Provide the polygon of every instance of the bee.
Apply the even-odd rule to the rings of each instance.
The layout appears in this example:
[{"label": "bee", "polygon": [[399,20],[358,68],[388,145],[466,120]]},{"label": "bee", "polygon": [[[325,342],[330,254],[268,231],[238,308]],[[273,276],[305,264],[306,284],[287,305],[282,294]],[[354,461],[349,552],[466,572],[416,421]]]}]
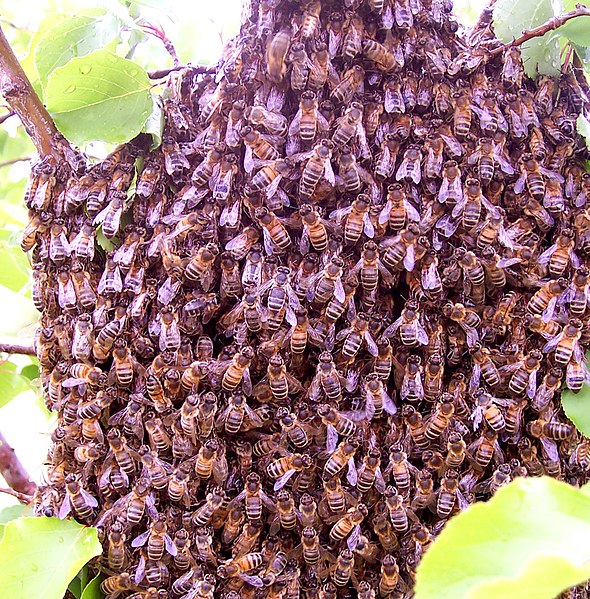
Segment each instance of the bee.
[{"label": "bee", "polygon": [[469,386],[470,393],[474,393],[479,387],[482,375],[484,380],[491,388],[500,385],[501,379],[499,371],[492,358],[490,350],[478,342],[471,349],[471,355],[473,363],[473,368]]},{"label": "bee", "polygon": [[437,514],[439,518],[445,518],[449,517],[454,508],[457,501],[460,496],[458,472],[450,468],[441,479],[441,486],[437,501]]},{"label": "bee", "polygon": [[[287,133],[288,128],[286,118],[277,112],[271,110],[267,110],[264,106],[257,105],[250,108],[248,112],[248,120],[254,125],[264,127],[269,134],[283,138]],[[257,157],[264,159],[261,155]]]},{"label": "bee", "polygon": [[266,49],[266,55],[267,73],[270,79],[274,83],[280,83],[283,79],[286,72],[286,59],[291,43],[291,36],[288,29],[281,29],[270,41]]},{"label": "bee", "polygon": [[84,489],[74,474],[70,473],[65,477],[65,494],[57,516],[63,520],[73,510],[77,517],[85,520],[91,517],[93,513],[93,509],[98,507],[98,501],[89,493]]},{"label": "bee", "polygon": [[554,367],[547,372],[538,388],[534,397],[531,402],[531,407],[538,412],[545,410],[554,396],[561,387],[564,371],[560,368]]},{"label": "bee", "polygon": [[540,414],[540,418],[529,422],[527,426],[527,432],[534,437],[540,439],[543,446],[547,445],[543,441],[547,439],[556,440],[563,440],[567,439],[573,435],[575,430],[574,426],[570,424],[564,423],[554,419],[551,408],[547,408],[544,412]]},{"label": "bee", "polygon": [[558,280],[553,279],[546,282],[530,299],[526,307],[527,311],[534,315],[542,315],[544,322],[549,322],[552,318],[559,298],[568,287],[568,282],[563,278],[556,279]]},{"label": "bee", "polygon": [[463,304],[459,303],[452,304],[449,302],[443,306],[443,314],[458,324],[462,328],[465,333],[468,346],[472,349],[479,340],[479,334],[477,330],[481,324],[481,320],[477,313],[473,310],[464,306]]},{"label": "bee", "polygon": [[543,201],[545,194],[545,182],[543,176],[544,175],[563,184],[563,177],[541,166],[530,153],[526,153],[521,156],[521,175],[514,186],[515,193],[520,193],[524,190],[525,186],[532,197],[539,202]]},{"label": "bee", "polygon": [[414,223],[409,223],[407,227],[401,230],[399,234],[381,243],[385,250],[381,258],[385,266],[391,271],[395,271],[401,262],[406,270],[410,272],[414,270],[416,259],[416,247],[420,233],[419,227]]},{"label": "bee", "polygon": [[427,438],[432,441],[440,437],[449,426],[454,416],[455,410],[454,404],[450,401],[442,401],[438,402],[432,415],[425,428],[425,434]]},{"label": "bee", "polygon": [[377,180],[380,181],[387,179],[393,175],[394,170],[400,146],[400,142],[391,132],[385,135],[380,147],[381,151],[378,156],[374,168],[374,175]]},{"label": "bee", "polygon": [[476,407],[471,416],[475,428],[478,428],[484,418],[492,430],[499,432],[503,430],[506,425],[505,416],[496,404],[498,403],[502,404],[504,403],[488,394],[483,389],[479,389],[472,395],[475,400]]},{"label": "bee", "polygon": [[360,88],[364,80],[365,72],[359,65],[354,65],[344,73],[339,83],[333,89],[331,93],[331,97],[335,102],[345,105],[349,103]]},{"label": "bee", "polygon": [[465,92],[457,91],[452,94],[452,102],[454,106],[453,125],[453,130],[456,136],[460,138],[466,137],[471,128],[472,112],[472,105],[469,97]]},{"label": "bee", "polygon": [[[420,412],[416,411],[414,407],[406,404],[402,409],[402,415],[405,423],[408,427],[411,438],[418,448],[422,450],[429,448],[430,441],[426,436],[425,432],[426,430],[426,425]],[[399,484],[396,480],[396,483],[399,487]]]},{"label": "bee", "polygon": [[124,573],[112,575],[102,581],[100,585],[100,588],[103,593],[108,596],[116,596],[126,591],[133,591],[137,589],[137,587],[131,575],[127,572],[122,572]]},{"label": "bee", "polygon": [[177,553],[177,549],[172,539],[167,532],[167,526],[164,519],[156,519],[151,522],[149,529],[131,541],[131,547],[141,547],[147,543],[147,558],[156,561],[161,560],[165,551],[174,557]]},{"label": "bee", "polygon": [[309,434],[309,430],[299,419],[294,413],[290,412],[287,407],[280,407],[276,414],[276,418],[287,437],[292,444],[299,449],[305,448],[312,442]]},{"label": "bee", "polygon": [[259,576],[245,574],[248,572],[260,568],[263,563],[263,554],[259,552],[250,552],[238,558],[227,560],[217,568],[217,576],[222,579],[229,579],[238,577],[254,587],[259,588],[263,586],[263,582]]},{"label": "bee", "polygon": [[295,473],[300,472],[304,469],[310,467],[312,463],[311,459],[308,455],[297,454],[290,454],[272,461],[267,467],[266,471],[269,477],[276,480],[273,490],[277,491],[281,489],[285,486]]},{"label": "bee", "polygon": [[395,56],[382,44],[372,39],[365,39],[362,43],[362,50],[367,59],[375,63],[378,69],[385,72],[389,72],[395,69],[397,62]]},{"label": "bee", "polygon": [[395,174],[396,181],[411,181],[416,185],[420,183],[422,176],[421,164],[422,160],[422,153],[420,146],[411,144],[407,148],[404,153],[402,160]]},{"label": "bee", "polygon": [[399,328],[400,338],[403,344],[410,347],[415,347],[419,344],[424,345],[428,344],[429,338],[424,327],[421,322],[422,318],[419,309],[418,301],[413,300],[408,300],[405,305],[399,318],[383,331],[384,337],[391,337]]},{"label": "bee", "polygon": [[528,397],[532,399],[536,393],[537,372],[541,366],[542,354],[539,350],[533,349],[521,360],[513,364],[501,367],[501,372],[513,372],[509,382],[509,390],[515,395],[520,395],[526,391]]},{"label": "bee", "polygon": [[414,206],[408,201],[407,196],[402,186],[398,183],[394,183],[389,185],[387,189],[387,200],[379,216],[379,224],[387,222],[392,230],[398,231],[404,228],[408,221],[420,222],[420,215]]},{"label": "bee", "polygon": [[573,357],[576,362],[581,362],[583,357],[583,353],[579,344],[579,340],[582,333],[583,323],[578,317],[570,320],[561,333],[557,335],[548,341],[543,348],[544,353],[555,350],[555,362],[559,365],[566,366]]},{"label": "bee", "polygon": [[563,275],[570,262],[574,268],[580,267],[580,261],[573,249],[575,245],[575,239],[574,232],[570,229],[563,229],[556,239],[556,243],[552,245],[539,256],[538,262],[543,265],[548,265],[549,274],[555,277],[559,277]]},{"label": "bee", "polygon": [[223,491],[220,487],[216,487],[207,493],[204,503],[197,508],[192,517],[192,522],[197,526],[205,527],[209,524],[215,512],[222,506],[226,499]]}]

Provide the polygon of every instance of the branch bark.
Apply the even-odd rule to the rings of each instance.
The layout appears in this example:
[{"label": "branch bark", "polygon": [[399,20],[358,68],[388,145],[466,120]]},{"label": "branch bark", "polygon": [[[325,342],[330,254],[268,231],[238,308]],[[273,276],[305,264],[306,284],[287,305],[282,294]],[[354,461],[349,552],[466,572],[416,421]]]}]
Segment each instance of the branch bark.
[{"label": "branch bark", "polygon": [[590,16],[590,8],[578,4],[574,10],[552,18],[545,23],[533,29],[523,31],[521,36],[509,43],[494,49],[489,52],[490,57],[492,58],[500,54],[510,47],[519,46],[536,37],[541,37],[550,31],[555,30],[574,18],[582,16]]},{"label": "branch bark", "polygon": [[28,346],[16,344],[4,343],[0,343],[0,352],[11,354],[36,355],[35,350],[33,346]]},{"label": "branch bark", "polygon": [[36,485],[30,478],[27,472],[16,455],[13,448],[8,443],[0,431],[0,472],[11,489],[20,494],[32,496],[36,489]]},{"label": "branch bark", "polygon": [[58,132],[52,119],[33,89],[26,75],[8,42],[0,26],[0,91],[12,109],[19,117],[36,147],[40,157],[53,156],[58,164],[60,156],[54,142],[54,137]]}]

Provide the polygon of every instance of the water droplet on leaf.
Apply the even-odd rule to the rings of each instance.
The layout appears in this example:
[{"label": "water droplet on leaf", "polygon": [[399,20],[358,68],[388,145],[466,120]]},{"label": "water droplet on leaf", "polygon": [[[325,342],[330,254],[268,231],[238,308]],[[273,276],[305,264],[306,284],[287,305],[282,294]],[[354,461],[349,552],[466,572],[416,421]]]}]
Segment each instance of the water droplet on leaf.
[{"label": "water droplet on leaf", "polygon": [[84,75],[89,74],[92,69],[93,68],[89,65],[81,65],[79,68],[80,73]]},{"label": "water droplet on leaf", "polygon": [[64,89],[64,93],[68,94],[72,93],[76,90],[76,86],[75,85],[71,85]]}]

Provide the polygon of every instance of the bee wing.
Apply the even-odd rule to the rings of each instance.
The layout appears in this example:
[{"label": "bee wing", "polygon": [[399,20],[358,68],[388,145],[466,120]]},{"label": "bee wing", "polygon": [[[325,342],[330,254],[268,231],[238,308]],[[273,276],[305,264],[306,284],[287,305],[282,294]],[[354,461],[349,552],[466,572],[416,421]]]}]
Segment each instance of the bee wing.
[{"label": "bee wing", "polygon": [[383,331],[382,335],[385,337],[391,337],[394,332],[401,326],[403,320],[403,316],[400,316],[390,325]]},{"label": "bee wing", "polygon": [[387,392],[384,392],[383,399],[383,408],[387,414],[392,415],[397,414],[397,407]]},{"label": "bee wing", "polygon": [[356,486],[358,481],[358,475],[354,460],[354,456],[348,459],[347,470],[347,480],[351,486]]},{"label": "bee wing", "polygon": [[416,329],[416,338],[419,343],[423,345],[427,345],[429,342],[429,338],[427,332],[419,321],[416,321],[415,325]]},{"label": "bee wing", "polygon": [[369,353],[373,356],[378,356],[379,352],[378,348],[371,334],[367,332],[366,331],[364,338],[366,342]]},{"label": "bee wing", "polygon": [[361,527],[358,523],[352,530],[347,540],[347,546],[352,552],[356,548],[359,542],[361,534]]},{"label": "bee wing", "polygon": [[407,247],[406,254],[403,260],[403,264],[407,271],[412,272],[415,266],[415,258],[414,245],[412,244]]},{"label": "bee wing", "polygon": [[230,206],[226,205],[220,215],[219,220],[219,225],[222,226],[228,225],[231,226],[235,226],[239,220],[239,216],[241,211],[241,203],[239,199],[234,202]]},{"label": "bee wing", "polygon": [[497,263],[498,268],[506,268],[516,264],[522,263],[520,262],[524,261],[520,258],[516,257],[512,258],[504,258],[500,259]]},{"label": "bee wing", "polygon": [[332,165],[330,160],[329,158],[325,160],[324,169],[324,176],[331,186],[335,186],[335,180],[336,180]]},{"label": "bee wing", "polygon": [[166,551],[173,557],[177,555],[177,548],[172,539],[168,534],[164,534],[164,540]]},{"label": "bee wing", "polygon": [[338,301],[343,302],[345,301],[346,297],[346,295],[343,287],[342,282],[340,277],[338,277],[335,282],[334,292],[334,296]]},{"label": "bee wing", "polygon": [[264,587],[264,584],[262,580],[259,576],[255,575],[240,574],[239,577],[247,583],[256,588],[260,588]]},{"label": "bee wing", "polygon": [[466,336],[466,340],[469,347],[471,347],[479,341],[479,334],[475,328],[461,323],[461,326],[465,332]]},{"label": "bee wing", "polygon": [[374,237],[375,233],[374,227],[369,215],[370,214],[365,214],[363,219],[364,225],[364,232],[366,236],[372,239]]},{"label": "bee wing", "polygon": [[336,428],[329,424],[326,427],[326,451],[333,453],[337,447],[338,441],[338,434]]},{"label": "bee wing", "polygon": [[561,333],[553,337],[543,346],[542,351],[545,352],[549,352],[555,349],[564,336],[564,332],[561,332]]},{"label": "bee wing", "polygon": [[557,244],[553,244],[539,256],[538,261],[541,265],[547,265],[549,262],[551,257],[555,252],[557,249]]},{"label": "bee wing", "polygon": [[273,489],[275,492],[278,491],[283,488],[292,477],[295,474],[296,470],[294,469],[290,469],[275,482]]},{"label": "bee wing", "polygon": [[526,178],[526,173],[522,173],[521,175],[514,185],[514,192],[518,194],[521,193],[524,189],[525,182]]},{"label": "bee wing", "polygon": [[274,243],[269,233],[266,228],[262,228],[263,234],[263,240],[265,252],[269,255],[273,254]]},{"label": "bee wing", "polygon": [[65,494],[61,505],[58,514],[58,518],[63,520],[64,519],[68,516],[71,511],[71,503],[68,494]]},{"label": "bee wing", "polygon": [[514,244],[513,240],[508,233],[504,226],[501,226],[498,232],[498,238],[501,244],[510,249],[514,249]]},{"label": "bee wing", "polygon": [[481,371],[481,367],[479,364],[473,363],[472,369],[472,373],[470,378],[469,389],[470,393],[474,393],[478,389],[480,385]]},{"label": "bee wing", "polygon": [[502,171],[507,174],[511,175],[515,173],[515,170],[510,162],[506,158],[502,150],[498,145],[494,149],[494,155],[493,153],[495,159],[498,163]]},{"label": "bee wing", "polygon": [[357,386],[360,375],[358,371],[350,369],[347,373],[344,383],[345,388],[349,393],[353,393]]},{"label": "bee wing", "polygon": [[376,470],[375,475],[375,488],[378,492],[382,494],[384,491],[386,487],[386,482],[385,482],[383,474],[380,467],[379,466]]},{"label": "bee wing", "polygon": [[254,160],[252,148],[246,144],[244,156],[244,168],[249,175],[254,167]]},{"label": "bee wing", "polygon": [[546,437],[541,437],[539,440],[541,444],[543,452],[545,453],[550,460],[555,461],[559,461],[559,456],[558,447],[555,441]]},{"label": "bee wing", "polygon": [[252,393],[252,383],[249,368],[246,368],[243,373],[242,380],[242,388],[244,392],[245,395],[250,396]]},{"label": "bee wing", "polygon": [[436,229],[439,230],[442,235],[448,238],[452,236],[456,231],[459,225],[459,220],[453,220],[450,214],[445,214],[437,221],[436,225]]},{"label": "bee wing", "polygon": [[537,372],[535,371],[530,374],[529,379],[527,386],[527,396],[531,399],[535,397],[537,385]]},{"label": "bee wing", "polygon": [[542,316],[542,318],[545,323],[549,322],[552,318],[556,307],[558,298],[557,297],[553,297],[549,302],[547,308],[543,311]]},{"label": "bee wing", "polygon": [[466,196],[462,193],[462,197],[458,200],[451,213],[452,217],[455,218],[462,214],[463,211],[466,203]]},{"label": "bee wing", "polygon": [[148,530],[134,538],[131,543],[131,546],[135,548],[143,546],[147,541],[150,533],[149,530]]},{"label": "bee wing", "polygon": [[136,585],[139,585],[145,576],[145,557],[142,555],[140,555],[138,566],[133,579]]},{"label": "bee wing", "polygon": [[384,205],[384,206],[379,214],[378,221],[379,224],[383,224],[387,222],[388,222],[392,206],[392,203],[389,199]]}]

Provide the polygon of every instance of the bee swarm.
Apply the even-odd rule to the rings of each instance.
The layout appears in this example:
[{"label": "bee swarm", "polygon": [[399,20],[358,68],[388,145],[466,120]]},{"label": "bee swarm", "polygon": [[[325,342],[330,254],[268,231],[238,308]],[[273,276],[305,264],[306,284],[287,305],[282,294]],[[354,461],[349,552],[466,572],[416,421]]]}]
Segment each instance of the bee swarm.
[{"label": "bee swarm", "polygon": [[35,167],[26,199],[31,219],[23,237],[23,250],[32,250],[35,304],[42,314],[36,340],[47,405],[58,413],[47,482],[36,495],[37,511],[98,526],[104,545],[102,590],[111,598],[410,597],[417,562],[449,518],[476,500],[485,499],[516,476],[552,475],[577,485],[589,478],[590,445],[565,418],[558,402],[562,384],[578,392],[587,376],[583,355],[589,344],[590,175],[583,170],[588,153],[574,126],[587,98],[570,66],[560,79],[525,77],[518,46],[502,50],[486,21],[469,35],[458,33],[448,0],[293,1],[255,0],[238,38],[228,47],[215,77],[188,68],[170,75],[163,145],[152,151],[144,134],[92,166],[63,144],[64,165],[43,161]]}]

